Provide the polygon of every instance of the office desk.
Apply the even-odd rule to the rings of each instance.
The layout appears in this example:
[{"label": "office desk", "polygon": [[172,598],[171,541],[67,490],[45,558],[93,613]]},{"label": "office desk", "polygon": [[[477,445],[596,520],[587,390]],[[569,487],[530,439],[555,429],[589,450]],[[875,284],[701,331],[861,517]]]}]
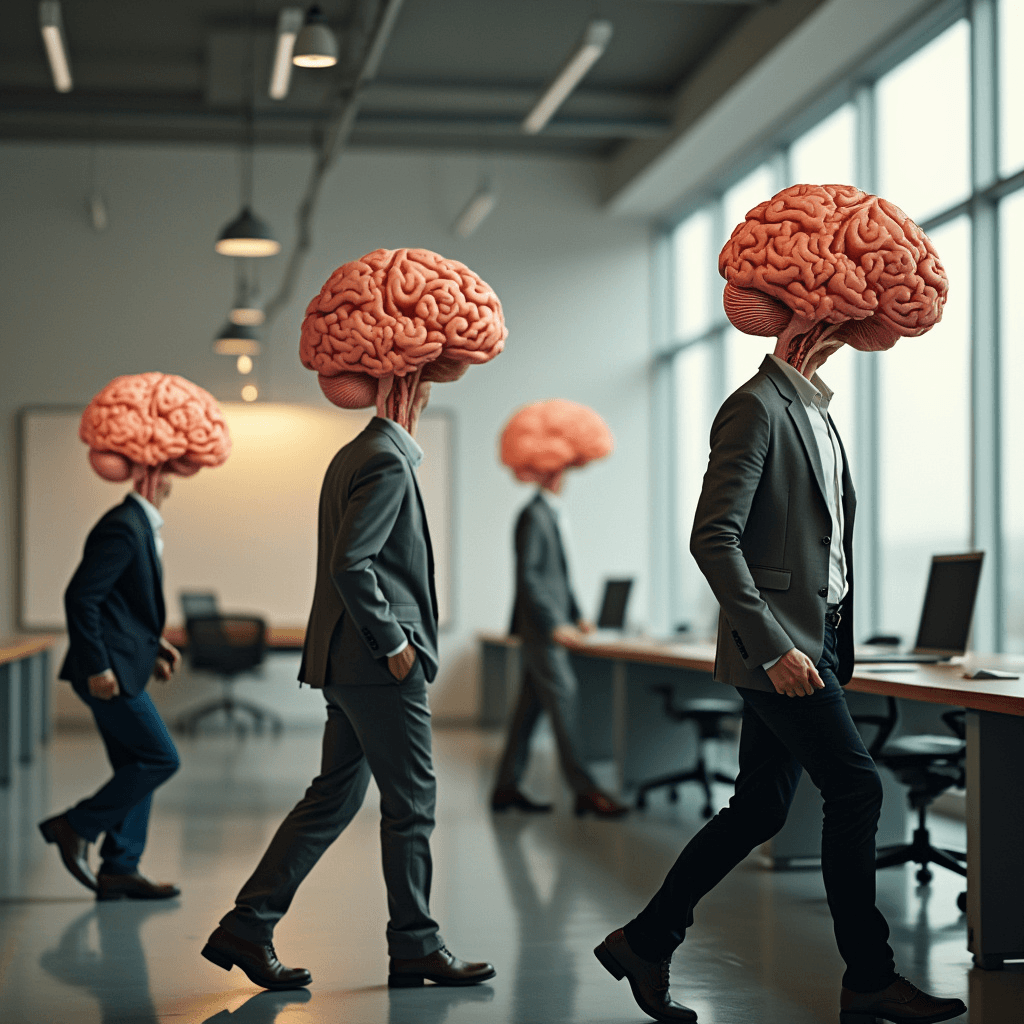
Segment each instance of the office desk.
[{"label": "office desk", "polygon": [[[933,703],[959,705],[967,710],[966,802],[968,842],[968,946],[978,967],[997,970],[1006,961],[1024,959],[1024,657],[969,655],[953,664],[915,666],[913,672],[877,670],[874,666],[856,666],[848,691]],[[619,779],[628,779],[630,735],[626,670],[629,663],[667,665],[682,671],[713,671],[714,649],[709,645],[670,644],[644,639],[608,642],[584,641],[571,647],[578,653],[611,660],[614,749]],[[1021,672],[1021,680],[966,680],[962,675],[982,666]]]},{"label": "office desk", "polygon": [[[296,626],[292,625],[280,626],[268,625],[266,629],[265,642],[267,649],[273,652],[303,650],[305,636],[305,625]],[[184,626],[173,626],[164,630],[164,637],[172,644],[177,647],[187,647],[187,640]]]},{"label": "office desk", "polygon": [[0,786],[10,785],[17,762],[28,763],[32,761],[37,744],[48,742],[51,730],[49,650],[62,638],[58,635],[43,634],[39,635],[22,635],[0,638]]}]

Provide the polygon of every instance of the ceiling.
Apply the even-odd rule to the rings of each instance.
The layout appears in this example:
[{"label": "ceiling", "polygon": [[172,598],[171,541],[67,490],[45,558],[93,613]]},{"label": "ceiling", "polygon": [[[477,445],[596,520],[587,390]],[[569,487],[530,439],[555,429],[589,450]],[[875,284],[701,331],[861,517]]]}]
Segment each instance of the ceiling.
[{"label": "ceiling", "polygon": [[[340,38],[342,57],[336,68],[318,70],[294,68],[290,95],[279,103],[268,98],[267,88],[278,10],[289,0],[174,0],[162,3],[134,0],[63,0],[63,15],[75,87],[68,95],[55,92],[42,46],[35,0],[10,0],[0,17],[0,139],[76,139],[194,143],[235,142],[244,139],[251,96],[255,139],[262,144],[316,144],[343,112],[355,118],[345,131],[349,144],[611,157],[631,142],[664,138],[670,132],[675,96],[756,9],[772,3],[766,0],[403,0],[392,25],[382,27],[383,16],[397,0],[323,0],[321,7]],[[596,17],[609,19],[615,28],[611,44],[577,90],[538,136],[523,135],[520,122],[580,39],[587,22]],[[384,43],[374,76],[358,82],[372,41]]]}]

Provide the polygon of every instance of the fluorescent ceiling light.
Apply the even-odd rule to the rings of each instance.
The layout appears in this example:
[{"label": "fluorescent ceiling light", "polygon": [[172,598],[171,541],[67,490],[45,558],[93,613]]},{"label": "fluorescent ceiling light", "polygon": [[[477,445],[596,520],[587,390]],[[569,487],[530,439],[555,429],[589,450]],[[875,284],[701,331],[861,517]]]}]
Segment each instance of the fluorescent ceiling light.
[{"label": "fluorescent ceiling light", "polygon": [[497,201],[497,196],[490,183],[485,181],[470,200],[454,222],[453,229],[458,236],[465,238],[473,234],[483,221],[492,211]]},{"label": "fluorescent ceiling light", "polygon": [[268,91],[270,98],[280,101],[287,96],[290,84],[293,50],[296,39],[302,27],[304,15],[301,8],[285,7],[279,12],[275,53]]},{"label": "fluorescent ceiling light", "polygon": [[596,20],[590,22],[578,47],[552,81],[543,95],[522,123],[522,132],[529,134],[539,133],[603,53],[612,37],[613,29],[612,22],[605,20]]},{"label": "fluorescent ceiling light", "polygon": [[337,40],[319,6],[314,4],[307,11],[304,24],[295,43],[292,61],[296,66],[315,68],[330,67],[338,62],[338,45]]},{"label": "fluorescent ceiling light", "polygon": [[73,85],[59,0],[41,0],[39,7],[40,28],[56,92],[65,93],[71,91]]}]

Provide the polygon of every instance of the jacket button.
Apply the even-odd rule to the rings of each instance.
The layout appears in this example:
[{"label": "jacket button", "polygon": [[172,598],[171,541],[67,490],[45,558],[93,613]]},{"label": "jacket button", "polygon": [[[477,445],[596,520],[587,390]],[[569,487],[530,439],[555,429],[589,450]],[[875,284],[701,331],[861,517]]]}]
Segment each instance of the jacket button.
[{"label": "jacket button", "polygon": [[822,538],[822,544],[826,546],[830,546],[831,542],[831,536],[826,536]]},{"label": "jacket button", "polygon": [[828,591],[827,587],[823,587],[818,590],[818,595],[822,597],[827,597]]}]

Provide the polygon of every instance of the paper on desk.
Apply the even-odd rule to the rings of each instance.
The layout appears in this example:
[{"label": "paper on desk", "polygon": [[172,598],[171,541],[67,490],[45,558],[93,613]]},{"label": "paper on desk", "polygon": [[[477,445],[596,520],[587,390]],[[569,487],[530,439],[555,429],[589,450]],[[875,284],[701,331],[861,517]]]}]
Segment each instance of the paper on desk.
[{"label": "paper on desk", "polygon": [[868,666],[857,666],[855,670],[855,674],[864,673],[912,673],[918,671],[918,666],[913,664],[908,664],[904,662],[897,663],[875,663]]},{"label": "paper on desk", "polygon": [[962,676],[966,679],[1016,679],[1020,678],[1017,673],[1001,670],[981,668],[971,672],[964,672]]}]

